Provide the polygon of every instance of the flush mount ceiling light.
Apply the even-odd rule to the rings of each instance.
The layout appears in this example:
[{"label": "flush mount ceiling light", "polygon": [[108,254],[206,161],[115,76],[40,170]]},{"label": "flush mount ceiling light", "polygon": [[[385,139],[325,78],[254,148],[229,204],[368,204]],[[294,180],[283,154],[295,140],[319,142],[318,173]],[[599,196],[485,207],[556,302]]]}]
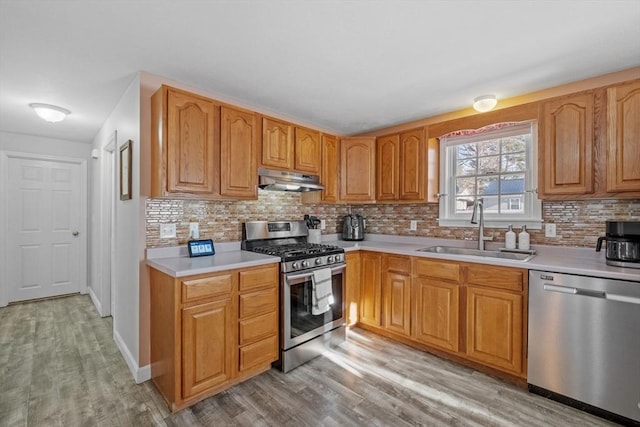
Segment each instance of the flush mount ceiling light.
[{"label": "flush mount ceiling light", "polygon": [[28,105],[35,110],[36,114],[44,120],[53,123],[62,121],[67,115],[71,113],[69,110],[56,106],[47,104],[37,103],[32,103]]},{"label": "flush mount ceiling light", "polygon": [[479,112],[485,112],[489,111],[495,107],[497,103],[497,99],[495,95],[484,95],[478,97],[474,99],[473,106],[474,109]]}]

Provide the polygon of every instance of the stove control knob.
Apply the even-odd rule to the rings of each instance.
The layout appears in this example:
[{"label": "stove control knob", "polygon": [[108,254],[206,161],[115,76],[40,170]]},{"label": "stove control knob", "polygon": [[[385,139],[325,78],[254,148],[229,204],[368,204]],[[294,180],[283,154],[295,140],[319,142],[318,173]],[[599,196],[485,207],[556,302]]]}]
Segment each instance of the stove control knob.
[{"label": "stove control knob", "polygon": [[336,255],[335,257],[335,261],[338,262],[342,261],[341,260],[341,255]]},{"label": "stove control knob", "polygon": [[296,270],[300,267],[299,266],[298,262],[293,262],[291,265],[291,267],[295,270]]},{"label": "stove control knob", "polygon": [[334,256],[328,256],[327,261],[329,263],[333,263],[334,261]]},{"label": "stove control knob", "polygon": [[305,268],[309,266],[309,264],[307,260],[303,260],[305,261],[302,261],[301,266]]},{"label": "stove control knob", "polygon": [[322,264],[322,259],[320,258],[316,258],[315,260],[315,264],[318,265]]}]

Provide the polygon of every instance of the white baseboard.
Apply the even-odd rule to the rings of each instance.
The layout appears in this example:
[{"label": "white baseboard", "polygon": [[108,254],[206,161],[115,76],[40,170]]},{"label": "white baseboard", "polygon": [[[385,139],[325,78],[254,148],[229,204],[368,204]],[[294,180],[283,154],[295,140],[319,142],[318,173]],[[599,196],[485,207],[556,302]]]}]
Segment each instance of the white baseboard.
[{"label": "white baseboard", "polygon": [[102,317],[104,317],[102,313],[102,308],[101,303],[98,298],[95,294],[92,288],[89,287],[88,290],[89,295],[93,303],[97,310],[98,314]]},{"label": "white baseboard", "polygon": [[134,379],[137,384],[144,382],[151,379],[150,365],[139,367],[135,359],[122,339],[116,330],[114,330],[114,340],[130,370]]}]

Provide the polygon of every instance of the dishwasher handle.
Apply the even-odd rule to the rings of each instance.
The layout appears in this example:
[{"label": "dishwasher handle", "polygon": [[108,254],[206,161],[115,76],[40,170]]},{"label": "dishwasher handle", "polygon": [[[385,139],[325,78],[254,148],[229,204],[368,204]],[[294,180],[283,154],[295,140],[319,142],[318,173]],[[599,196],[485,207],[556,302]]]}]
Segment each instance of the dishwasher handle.
[{"label": "dishwasher handle", "polygon": [[551,284],[544,284],[543,289],[547,291],[556,292],[567,294],[580,295],[591,297],[600,298],[606,298],[607,294],[603,291],[595,291],[573,287],[560,286]]}]

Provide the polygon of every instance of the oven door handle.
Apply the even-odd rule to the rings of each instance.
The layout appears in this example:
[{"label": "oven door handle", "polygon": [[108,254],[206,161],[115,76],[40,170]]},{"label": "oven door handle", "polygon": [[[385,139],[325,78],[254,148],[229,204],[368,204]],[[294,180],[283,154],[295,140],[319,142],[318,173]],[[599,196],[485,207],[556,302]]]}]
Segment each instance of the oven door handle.
[{"label": "oven door handle", "polygon": [[[286,275],[285,277],[287,281],[292,280],[304,279],[313,276],[313,271],[305,273],[301,274],[291,275]],[[336,273],[345,269],[346,265],[342,265],[337,267],[331,268],[331,271],[332,275]]]}]

